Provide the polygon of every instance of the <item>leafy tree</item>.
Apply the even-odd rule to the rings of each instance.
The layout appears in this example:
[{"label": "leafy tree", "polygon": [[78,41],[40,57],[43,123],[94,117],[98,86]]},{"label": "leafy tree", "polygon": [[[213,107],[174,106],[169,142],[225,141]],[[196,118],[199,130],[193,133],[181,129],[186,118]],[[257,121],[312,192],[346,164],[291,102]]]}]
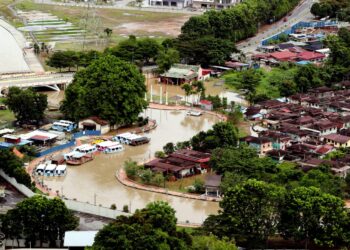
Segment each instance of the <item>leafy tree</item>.
[{"label": "leafy tree", "polygon": [[343,240],[344,233],[347,231],[345,223],[348,219],[348,215],[344,206],[344,202],[339,198],[332,195],[323,193],[318,189],[314,187],[298,187],[290,192],[287,196],[281,208],[281,220],[280,231],[284,237],[293,239],[299,241],[304,241],[306,250],[310,242],[312,242],[321,246],[326,246],[333,247],[339,245]]},{"label": "leafy tree", "polygon": [[28,187],[28,188],[32,188],[32,184],[31,179],[29,175],[24,169],[22,160],[20,159],[9,150],[1,149],[0,150],[0,169],[1,169],[7,174],[11,177],[14,177],[18,183],[22,184]]},{"label": "leafy tree", "polygon": [[174,151],[175,153],[176,148],[174,144],[171,142],[167,143],[163,148],[163,152],[164,150],[165,154],[169,155],[173,153]]},{"label": "leafy tree", "polygon": [[117,46],[109,50],[110,53],[115,56],[126,61],[132,62],[132,63],[137,59],[137,51],[138,47],[137,40],[135,36],[128,36],[130,37],[126,40],[121,41]]},{"label": "leafy tree", "polygon": [[137,41],[138,48],[137,49],[137,56],[143,63],[144,64],[149,64],[151,60],[152,60],[154,63],[161,48],[161,47],[158,42],[154,39],[148,38],[144,38]]},{"label": "leafy tree", "polygon": [[196,178],[193,183],[194,191],[197,193],[203,193],[204,191],[204,181],[200,179]]},{"label": "leafy tree", "polygon": [[193,243],[188,241],[189,236],[185,233],[176,231],[176,222],[175,211],[166,203],[161,201],[149,204],[146,208],[136,211],[131,217],[120,216],[113,222],[105,226],[95,237],[94,248],[99,249],[151,249],[186,249]]},{"label": "leafy tree", "polygon": [[298,66],[298,69],[295,75],[294,80],[297,86],[298,92],[300,92],[304,93],[313,88],[319,87],[324,85],[324,83],[322,79],[322,72],[321,74],[322,69],[318,68],[315,65],[311,64],[307,64],[309,65],[302,66]]},{"label": "leafy tree", "polygon": [[221,122],[214,125],[212,130],[211,129],[206,132],[201,132],[191,138],[191,144],[194,150],[206,151],[216,149],[214,148],[223,147],[236,146],[238,139],[238,129],[230,123],[226,122]]},{"label": "leafy tree", "polygon": [[127,160],[128,161],[124,162],[124,169],[128,178],[133,179],[135,179],[138,175],[138,171],[139,173],[140,168],[135,161]]},{"label": "leafy tree", "polygon": [[161,50],[158,55],[157,57],[156,64],[158,65],[159,69],[159,73],[164,73],[168,71],[171,67],[172,65],[176,63],[180,60],[178,51],[173,49],[170,49],[166,50]]},{"label": "leafy tree", "polygon": [[317,169],[313,169],[309,171],[301,178],[300,183],[301,186],[311,187],[315,187],[320,188],[321,192],[329,193],[336,196],[342,197],[344,192],[345,184],[345,183],[344,179],[336,176],[332,174],[329,166],[323,165],[325,166],[321,166]]},{"label": "leafy tree", "polygon": [[201,250],[205,249],[216,250],[235,250],[239,249],[236,246],[234,241],[231,241],[226,238],[220,239],[219,239],[213,235],[209,235],[211,236],[197,236],[193,237],[193,245],[191,249],[194,250]]},{"label": "leafy tree", "polygon": [[62,68],[68,68],[68,70],[69,72],[71,68],[78,65],[79,60],[78,55],[75,51],[71,51],[67,50],[69,51],[58,51],[52,54],[47,61],[47,65],[51,67],[58,68],[60,71],[61,73]]},{"label": "leafy tree", "polygon": [[112,124],[116,124],[121,125],[130,124],[137,120],[140,112],[147,106],[147,102],[143,99],[146,91],[146,87],[144,83],[144,78],[134,65],[120,60],[112,55],[107,55],[94,61],[85,69],[78,71],[75,75],[72,83],[68,86],[65,97],[60,108],[66,117],[76,121],[82,118],[93,116],[98,116],[103,119],[108,121]]},{"label": "leafy tree", "polygon": [[139,174],[141,179],[143,183],[148,184],[150,184],[153,177],[153,173],[150,169],[146,169],[139,172],[141,173]]},{"label": "leafy tree", "polygon": [[158,186],[162,186],[164,184],[165,180],[164,176],[162,175],[164,174],[158,173],[154,175],[151,182],[155,185]]},{"label": "leafy tree", "polygon": [[48,104],[46,95],[36,92],[31,88],[23,90],[17,87],[10,87],[7,98],[4,102],[15,115],[18,122],[22,124],[24,123],[37,124],[44,118],[44,112],[46,109]]},{"label": "leafy tree", "polygon": [[15,237],[19,237],[19,232],[26,240],[28,246],[30,241],[32,245],[35,245],[36,240],[39,240],[41,244],[45,241],[49,241],[51,247],[56,245],[56,239],[63,241],[65,231],[72,230],[78,226],[78,218],[75,217],[71,211],[67,209],[63,201],[57,198],[49,199],[43,196],[36,195],[30,198],[28,198],[17,204],[15,208],[8,211],[3,220],[2,226],[1,230],[6,234],[7,231]]},{"label": "leafy tree", "polygon": [[275,234],[277,230],[277,226],[279,222],[279,205],[282,201],[285,193],[283,189],[271,184],[270,184],[252,179],[244,183],[233,188],[228,189],[225,193],[224,197],[220,204],[222,211],[220,215],[225,221],[230,233],[229,237],[234,237],[245,242],[248,247],[259,247],[265,245],[267,238]]}]

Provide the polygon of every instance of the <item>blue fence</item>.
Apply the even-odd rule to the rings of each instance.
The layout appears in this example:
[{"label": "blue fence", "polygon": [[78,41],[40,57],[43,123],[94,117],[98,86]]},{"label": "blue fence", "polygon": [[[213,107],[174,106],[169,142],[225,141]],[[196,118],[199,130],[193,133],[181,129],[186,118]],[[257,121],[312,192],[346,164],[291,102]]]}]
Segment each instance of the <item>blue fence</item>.
[{"label": "blue fence", "polygon": [[329,26],[333,26],[337,24],[337,22],[335,21],[322,21],[318,22],[299,22],[293,25],[289,28],[279,33],[273,35],[261,41],[261,45],[264,45],[262,46],[268,45],[270,41],[277,40],[278,40],[281,35],[289,35],[293,33],[295,33],[296,30],[302,28],[307,28],[311,27],[318,28]]},{"label": "blue fence", "polygon": [[75,145],[75,139],[76,139],[83,136],[97,136],[101,135],[101,131],[91,130],[87,130],[85,131],[81,131],[73,134],[72,136],[72,140],[69,142],[68,143],[56,146],[55,146],[44,151],[40,152],[35,156],[40,157],[59,151],[70,147],[71,147]]}]

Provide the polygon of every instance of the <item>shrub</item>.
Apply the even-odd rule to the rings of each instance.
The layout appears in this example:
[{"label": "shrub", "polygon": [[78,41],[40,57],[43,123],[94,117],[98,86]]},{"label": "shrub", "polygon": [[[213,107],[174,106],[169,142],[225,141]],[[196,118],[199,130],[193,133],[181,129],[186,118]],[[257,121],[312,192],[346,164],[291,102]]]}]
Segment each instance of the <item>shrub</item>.
[{"label": "shrub", "polygon": [[162,186],[164,184],[165,180],[164,176],[162,175],[164,174],[158,173],[154,175],[152,179],[152,183],[157,186]]},{"label": "shrub", "polygon": [[110,209],[115,210],[117,209],[116,204],[112,204],[110,207]]},{"label": "shrub", "polygon": [[155,157],[158,158],[165,158],[166,156],[164,152],[162,151],[156,151],[155,153]]},{"label": "shrub", "polygon": [[133,179],[135,179],[138,174],[138,173],[140,169],[140,168],[137,164],[137,162],[129,160],[127,160],[124,164],[124,169],[128,178]]},{"label": "shrub", "polygon": [[124,205],[123,208],[123,212],[128,213],[129,213],[129,209],[128,205]]},{"label": "shrub", "polygon": [[153,176],[153,172],[149,169],[147,169],[143,170],[140,174],[140,177],[143,183],[148,184],[150,184]]},{"label": "shrub", "polygon": [[196,193],[200,193],[204,192],[204,181],[200,179],[195,179],[193,183],[193,187],[194,187]]}]

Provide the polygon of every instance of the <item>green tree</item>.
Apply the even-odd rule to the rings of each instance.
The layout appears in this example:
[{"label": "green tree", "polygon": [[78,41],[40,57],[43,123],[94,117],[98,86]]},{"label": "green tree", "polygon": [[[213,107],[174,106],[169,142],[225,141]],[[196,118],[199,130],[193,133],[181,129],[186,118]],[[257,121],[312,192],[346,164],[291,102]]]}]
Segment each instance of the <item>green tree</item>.
[{"label": "green tree", "polygon": [[36,92],[31,88],[23,90],[17,87],[10,87],[7,98],[4,102],[15,115],[17,121],[21,124],[26,123],[35,124],[39,124],[39,122],[43,120],[44,116],[44,112],[46,109],[48,104],[46,95]]},{"label": "green tree", "polygon": [[153,172],[149,169],[145,169],[145,170],[140,171],[139,176],[140,174],[141,181],[145,184],[150,184],[152,180],[153,176]]},{"label": "green tree", "polygon": [[297,241],[304,241],[306,250],[311,242],[321,246],[327,246],[332,247],[337,246],[343,242],[344,234],[347,230],[345,223],[348,221],[348,215],[344,206],[344,202],[339,198],[332,195],[323,193],[318,189],[314,187],[298,187],[290,192],[286,197],[285,201],[281,207],[281,218],[280,231],[284,237],[293,239]]},{"label": "green tree", "polygon": [[108,121],[112,124],[124,125],[132,123],[138,119],[138,115],[148,105],[144,99],[146,88],[144,82],[144,78],[134,65],[120,60],[112,55],[107,55],[94,61],[85,69],[78,71],[75,75],[72,83],[68,86],[65,97],[60,108],[66,117],[75,121],[90,116],[98,116],[103,119]]},{"label": "green tree", "polygon": [[137,49],[137,56],[142,62],[142,64],[148,64],[152,61],[153,62],[155,62],[161,48],[160,44],[154,39],[148,38],[144,38],[137,41],[138,48]]},{"label": "green tree", "polygon": [[176,249],[183,250],[187,249],[193,243],[186,240],[190,237],[185,233],[176,231],[176,222],[175,211],[166,203],[161,201],[149,204],[147,207],[141,210],[136,210],[134,214],[130,217],[120,216],[113,222],[105,226],[95,237],[94,248],[107,250],[118,249]]},{"label": "green tree", "polygon": [[170,142],[166,144],[163,148],[164,153],[168,155],[173,154],[171,153],[175,152],[176,148],[174,144],[175,143]]},{"label": "green tree", "polygon": [[77,52],[67,50],[69,51],[58,51],[53,53],[46,62],[48,66],[56,68],[58,68],[60,71],[61,73],[62,68],[68,68],[68,70],[69,72],[72,67],[77,67],[79,62],[79,58]]},{"label": "green tree", "polygon": [[17,181],[17,182],[26,186],[30,188],[32,187],[31,179],[30,177],[24,169],[22,160],[18,158],[15,154],[13,154],[10,150],[0,149],[0,169],[1,169],[7,174],[11,177],[14,177]]},{"label": "green tree", "polygon": [[137,162],[129,160],[128,159],[125,163],[124,161],[124,169],[128,178],[133,179],[135,179],[138,175],[140,168],[137,163]]},{"label": "green tree", "polygon": [[225,193],[224,197],[220,204],[222,211],[220,215],[225,221],[230,233],[229,237],[234,237],[238,240],[245,242],[248,248],[255,247],[260,247],[265,245],[268,237],[274,235],[277,231],[277,227],[280,219],[279,208],[285,194],[284,190],[274,185],[252,179],[244,183],[233,188],[229,188]]},{"label": "green tree", "polygon": [[172,65],[176,63],[180,60],[178,51],[174,49],[168,49],[166,50],[160,50],[156,60],[156,64],[158,65],[159,69],[159,73],[164,73],[168,71],[171,67]]},{"label": "green tree", "polygon": [[211,129],[206,132],[201,132],[191,138],[191,143],[192,147],[196,150],[205,151],[212,150],[219,147],[223,147],[236,146],[238,141],[238,129],[230,123],[226,122],[219,122],[213,126],[213,129]]},{"label": "green tree", "polygon": [[51,247],[55,246],[57,238],[63,242],[64,233],[69,230],[74,230],[78,225],[78,218],[75,217],[71,211],[67,209],[63,201],[57,198],[49,199],[43,196],[36,195],[30,198],[28,198],[17,204],[15,208],[7,212],[4,219],[7,222],[2,224],[1,230],[6,233],[8,230],[14,234],[20,232],[21,236],[25,238],[27,244],[35,245],[36,240],[39,240],[41,244],[45,241],[49,241]]},{"label": "green tree", "polygon": [[324,85],[324,83],[322,79],[322,72],[321,74],[322,69],[312,64],[307,64],[309,65],[302,66],[298,66],[298,69],[295,75],[294,80],[297,86],[298,92],[300,92],[304,93],[313,88],[319,87]]},{"label": "green tree", "polygon": [[117,46],[109,50],[110,53],[115,56],[126,61],[132,62],[133,63],[138,59],[137,56],[138,45],[137,40],[135,36],[128,36],[130,37],[126,40],[121,41]]}]

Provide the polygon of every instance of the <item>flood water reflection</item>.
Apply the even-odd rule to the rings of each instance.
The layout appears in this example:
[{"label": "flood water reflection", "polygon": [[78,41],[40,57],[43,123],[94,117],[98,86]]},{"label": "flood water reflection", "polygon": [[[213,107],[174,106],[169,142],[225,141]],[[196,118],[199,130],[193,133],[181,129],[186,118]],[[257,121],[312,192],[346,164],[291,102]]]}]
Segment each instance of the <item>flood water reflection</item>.
[{"label": "flood water reflection", "polygon": [[59,178],[46,177],[45,184],[54,191],[58,191],[70,199],[76,198],[78,201],[94,203],[109,207],[114,202],[119,210],[126,204],[133,210],[145,207],[149,202],[160,200],[167,201],[176,211],[178,220],[183,222],[188,221],[194,223],[201,223],[208,215],[217,213],[218,207],[218,203],[201,201],[176,197],[162,194],[158,194],[126,187],[117,181],[115,175],[116,171],[122,167],[124,162],[128,159],[139,161],[145,161],[152,157],[156,151],[161,150],[164,145],[168,142],[177,142],[187,140],[200,131],[209,129],[220,119],[215,116],[206,114],[200,117],[194,117],[186,116],[186,111],[172,111],[148,109],[143,114],[151,118],[157,120],[158,127],[146,135],[151,138],[151,143],[136,147],[125,146],[125,151],[115,154],[98,154],[93,161],[80,166],[68,166],[68,172],[67,176]]}]

